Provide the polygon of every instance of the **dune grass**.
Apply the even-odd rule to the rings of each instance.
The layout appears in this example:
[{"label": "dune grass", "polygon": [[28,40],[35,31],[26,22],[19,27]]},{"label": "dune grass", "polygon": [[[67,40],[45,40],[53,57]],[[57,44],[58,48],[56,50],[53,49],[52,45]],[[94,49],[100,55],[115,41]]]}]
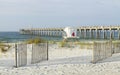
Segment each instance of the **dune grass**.
[{"label": "dune grass", "polygon": [[120,40],[114,40],[116,41],[112,41],[112,43],[115,47],[119,47],[120,45]]},{"label": "dune grass", "polygon": [[120,40],[115,40],[117,41],[112,41],[113,44],[119,44],[120,42]]},{"label": "dune grass", "polygon": [[59,47],[65,47],[67,43],[68,42],[62,41],[60,42],[59,43]]},{"label": "dune grass", "polygon": [[81,41],[83,42],[79,41],[74,41],[70,42],[66,41],[63,40],[63,41],[58,42],[59,47],[66,47],[71,48],[72,46],[72,48],[76,46],[79,46],[81,50],[82,49],[92,49],[93,47],[93,42],[87,42]]},{"label": "dune grass", "polygon": [[48,41],[48,43],[52,44],[56,44],[57,42],[53,40],[49,40],[51,41]]},{"label": "dune grass", "polygon": [[48,41],[40,38],[36,38],[34,39],[30,39],[24,42],[27,44],[35,44],[42,43],[46,43],[44,42]]},{"label": "dune grass", "polygon": [[79,42],[78,45],[79,45],[81,49],[92,49],[93,47],[93,43],[87,42]]},{"label": "dune grass", "polygon": [[7,52],[11,46],[9,45],[3,44],[5,43],[0,43],[0,48],[1,52]]}]

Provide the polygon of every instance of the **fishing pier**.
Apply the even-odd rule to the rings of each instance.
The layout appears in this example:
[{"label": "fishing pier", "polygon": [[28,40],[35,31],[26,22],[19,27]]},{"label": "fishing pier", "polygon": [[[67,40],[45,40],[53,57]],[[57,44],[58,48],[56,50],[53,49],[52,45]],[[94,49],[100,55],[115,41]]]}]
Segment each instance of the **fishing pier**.
[{"label": "fishing pier", "polygon": [[[82,26],[80,27],[76,27],[77,31],[77,36],[81,39],[120,39],[120,26]],[[61,37],[63,36],[65,32],[64,33],[64,28],[31,28],[29,29],[20,29],[20,34],[28,35],[32,35],[45,36],[53,36],[58,37],[56,36]]]}]

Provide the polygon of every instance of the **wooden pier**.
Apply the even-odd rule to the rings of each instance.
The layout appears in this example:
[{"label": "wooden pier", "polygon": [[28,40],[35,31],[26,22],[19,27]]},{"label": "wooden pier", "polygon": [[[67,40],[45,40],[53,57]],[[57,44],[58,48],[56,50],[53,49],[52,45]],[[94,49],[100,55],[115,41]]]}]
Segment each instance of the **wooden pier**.
[{"label": "wooden pier", "polygon": [[20,32],[22,34],[28,34],[33,35],[46,36],[62,36],[63,32],[63,28],[34,28],[30,29],[21,29]]},{"label": "wooden pier", "polygon": [[[79,36],[79,38],[84,39],[120,39],[120,26],[83,26],[75,28],[77,29],[77,36]],[[21,29],[20,32],[22,34],[36,35],[43,36],[62,36],[64,33],[64,28],[32,28],[30,29]]]}]

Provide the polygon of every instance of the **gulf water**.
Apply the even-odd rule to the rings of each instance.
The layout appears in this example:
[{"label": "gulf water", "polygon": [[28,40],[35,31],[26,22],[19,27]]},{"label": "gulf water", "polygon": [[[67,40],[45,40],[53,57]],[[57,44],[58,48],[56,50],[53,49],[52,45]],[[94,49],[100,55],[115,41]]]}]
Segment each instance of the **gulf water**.
[{"label": "gulf water", "polygon": [[[46,40],[54,40],[54,41],[60,41],[63,40],[62,36],[61,37],[50,37],[50,36],[21,35],[19,32],[0,32],[0,42],[19,42],[19,41],[24,41],[29,39],[34,39],[34,38],[41,38]],[[79,40],[85,41],[84,40],[92,40],[92,39],[86,38],[87,39],[79,38]],[[117,36],[117,32],[115,33],[115,36],[114,36],[116,40],[119,37]],[[106,40],[106,39],[102,39],[102,33],[101,36],[100,36],[101,38],[96,40]],[[109,36],[109,32],[107,36]],[[108,38],[109,39],[109,37]],[[94,35],[95,36],[95,35]],[[94,39],[94,38],[93,39]]]},{"label": "gulf water", "polygon": [[45,37],[41,36],[29,35],[22,35],[18,32],[0,32],[0,41],[3,42],[15,42],[24,41],[29,39],[40,38],[47,40],[62,40],[62,37],[53,37],[43,36]]}]

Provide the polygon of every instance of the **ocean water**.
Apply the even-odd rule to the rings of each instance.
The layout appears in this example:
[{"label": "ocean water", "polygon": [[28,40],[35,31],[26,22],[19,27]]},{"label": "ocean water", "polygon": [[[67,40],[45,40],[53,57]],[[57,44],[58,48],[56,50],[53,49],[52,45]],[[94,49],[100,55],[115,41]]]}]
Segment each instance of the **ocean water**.
[{"label": "ocean water", "polygon": [[33,35],[35,36],[31,35],[22,35],[18,32],[0,32],[0,41],[5,42],[15,42],[24,41],[30,39],[37,38],[41,38],[47,40],[62,40],[62,37],[50,37],[44,36],[46,37],[37,36]]},{"label": "ocean water", "polygon": [[[0,43],[1,41],[4,42],[15,42],[24,41],[30,39],[37,38],[41,38],[46,40],[50,40],[59,41],[63,40],[62,36],[60,37],[54,37],[46,36],[42,37],[44,36],[40,37],[42,36],[28,35],[22,35],[18,32],[0,32]],[[89,38],[89,34],[86,39],[83,39],[82,36],[78,39],[81,41],[85,41],[88,40],[86,41],[91,40],[109,40],[110,36],[109,38],[109,31],[107,34],[107,39],[103,39],[103,35],[102,37],[103,33],[102,35],[101,33],[99,39],[96,39],[92,38],[94,39]],[[117,34],[119,33],[115,32],[114,37],[114,39],[118,39],[118,38]],[[95,34],[94,36],[96,36]]]}]

